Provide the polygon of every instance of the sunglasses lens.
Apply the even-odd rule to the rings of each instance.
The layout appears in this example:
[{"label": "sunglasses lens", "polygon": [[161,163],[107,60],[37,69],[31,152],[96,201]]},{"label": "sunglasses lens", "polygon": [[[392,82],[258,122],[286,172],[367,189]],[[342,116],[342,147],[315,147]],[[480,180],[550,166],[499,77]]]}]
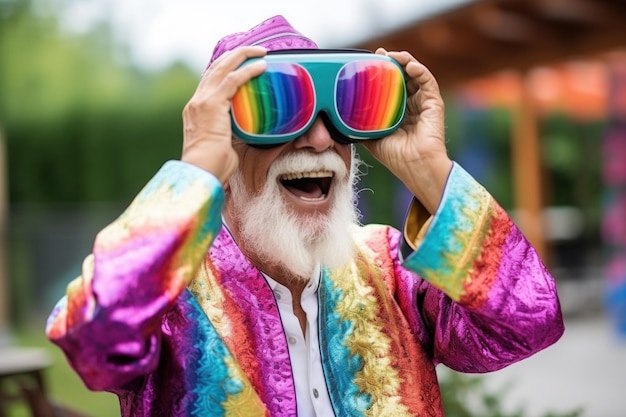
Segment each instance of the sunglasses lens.
[{"label": "sunglasses lens", "polygon": [[338,77],[336,89],[336,102],[337,114],[345,125],[354,131],[383,131],[393,127],[399,123],[403,116],[405,95],[403,73],[397,66],[390,62],[374,60],[364,60],[347,63],[341,70]]},{"label": "sunglasses lens", "polygon": [[297,133],[306,126],[313,116],[315,105],[315,95],[313,82],[309,73],[301,65],[290,63],[268,63],[268,67],[264,73],[248,82],[241,87],[233,98],[232,103],[232,117],[238,128],[243,132],[250,135],[271,136],[277,136]]}]

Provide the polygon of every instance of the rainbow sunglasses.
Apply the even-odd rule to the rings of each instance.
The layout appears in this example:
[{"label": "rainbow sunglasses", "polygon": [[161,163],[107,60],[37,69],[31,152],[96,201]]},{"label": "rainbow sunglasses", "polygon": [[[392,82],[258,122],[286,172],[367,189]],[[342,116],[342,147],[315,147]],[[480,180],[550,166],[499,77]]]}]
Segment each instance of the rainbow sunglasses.
[{"label": "rainbow sunglasses", "polygon": [[293,140],[307,131],[320,113],[335,142],[348,143],[385,137],[397,129],[404,118],[407,94],[403,68],[392,58],[363,50],[341,49],[293,49],[291,50],[269,51],[265,57],[248,59],[242,66],[259,59],[267,60],[267,70],[240,87],[232,100],[231,114],[233,133],[240,139],[249,144],[259,146],[274,146]]}]

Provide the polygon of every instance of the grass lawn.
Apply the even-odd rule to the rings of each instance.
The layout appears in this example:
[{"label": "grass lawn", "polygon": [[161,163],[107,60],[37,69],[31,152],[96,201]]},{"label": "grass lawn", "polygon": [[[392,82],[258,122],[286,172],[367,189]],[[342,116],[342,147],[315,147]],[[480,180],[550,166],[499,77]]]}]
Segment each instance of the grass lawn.
[{"label": "grass lawn", "polygon": [[[55,401],[71,409],[78,411],[91,417],[112,417],[120,415],[118,401],[115,395],[108,393],[94,392],[87,389],[68,364],[62,351],[46,339],[44,332],[45,318],[41,321],[14,330],[17,344],[24,347],[36,347],[46,349],[52,360],[52,365],[47,370],[44,376],[49,395]],[[15,405],[9,412],[7,417],[26,417],[30,415],[24,407]]]}]

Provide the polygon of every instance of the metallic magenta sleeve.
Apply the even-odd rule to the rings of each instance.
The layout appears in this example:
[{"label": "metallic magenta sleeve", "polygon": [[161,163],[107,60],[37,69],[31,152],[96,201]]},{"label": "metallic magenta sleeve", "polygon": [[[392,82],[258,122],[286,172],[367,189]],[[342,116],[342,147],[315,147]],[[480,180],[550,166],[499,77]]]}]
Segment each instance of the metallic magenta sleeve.
[{"label": "metallic magenta sleeve", "polygon": [[531,355],[555,342],[565,331],[555,281],[533,248],[490,194],[459,166],[455,164],[450,177],[440,206],[417,250],[405,259],[404,267],[418,273],[426,282],[413,282],[409,277],[400,278],[401,285],[415,286],[412,299],[405,300],[406,308],[417,305],[420,318],[431,331],[423,336],[432,346],[434,360],[456,370],[466,372],[483,372],[494,371]]},{"label": "metallic magenta sleeve", "polygon": [[48,337],[65,351],[71,364],[91,390],[115,390],[137,377],[148,373],[157,368],[161,347],[161,322],[164,312],[171,307],[195,274],[221,224],[221,210],[223,203],[223,190],[218,180],[206,172],[178,161],[169,161],[162,167],[119,218],[99,233],[95,241],[92,254],[83,263],[82,276],[70,283],[66,294],[49,317],[46,330]]}]

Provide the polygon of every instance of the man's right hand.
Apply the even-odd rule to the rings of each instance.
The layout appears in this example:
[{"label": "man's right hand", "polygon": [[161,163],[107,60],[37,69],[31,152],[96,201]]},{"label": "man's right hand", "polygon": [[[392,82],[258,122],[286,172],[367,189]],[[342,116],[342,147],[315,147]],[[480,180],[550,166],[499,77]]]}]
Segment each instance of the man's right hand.
[{"label": "man's right hand", "polygon": [[225,185],[231,175],[238,167],[238,157],[232,147],[232,137],[230,111],[232,99],[239,87],[265,70],[266,64],[264,60],[260,60],[254,63],[241,68],[238,67],[248,58],[264,56],[266,52],[264,48],[256,46],[244,46],[225,53],[209,66],[203,75],[194,94],[183,109],[183,145],[181,161],[195,165],[212,173]]}]

